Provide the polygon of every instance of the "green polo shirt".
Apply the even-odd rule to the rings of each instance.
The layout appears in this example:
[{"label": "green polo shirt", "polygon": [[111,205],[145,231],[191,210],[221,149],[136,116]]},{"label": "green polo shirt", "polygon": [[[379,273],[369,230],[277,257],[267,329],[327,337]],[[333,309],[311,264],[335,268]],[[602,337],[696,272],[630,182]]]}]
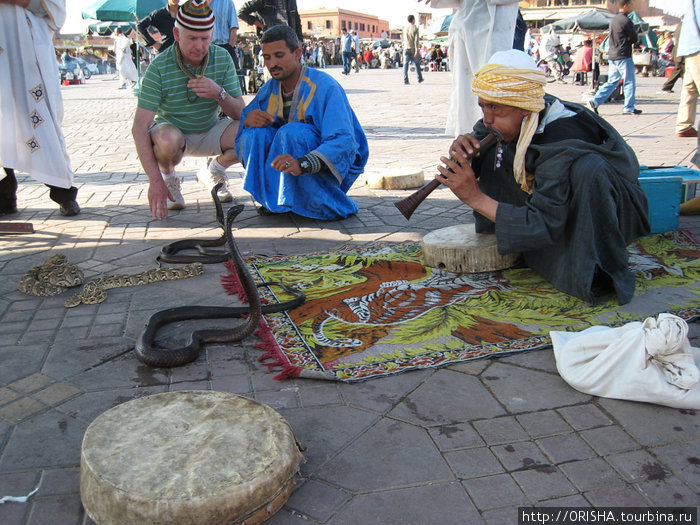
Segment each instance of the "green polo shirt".
[{"label": "green polo shirt", "polygon": [[[188,76],[178,67],[175,52],[175,44],[155,58],[149,66],[143,78],[138,101],[138,107],[151,111],[156,112],[155,122],[167,122],[174,125],[184,133],[201,133],[207,131],[216,123],[220,110],[217,100],[197,97],[191,89],[187,88]],[[204,76],[213,80],[232,96],[241,96],[240,86],[235,67],[229,53],[221,47],[209,45],[209,61]],[[201,73],[185,65],[194,75]]]}]

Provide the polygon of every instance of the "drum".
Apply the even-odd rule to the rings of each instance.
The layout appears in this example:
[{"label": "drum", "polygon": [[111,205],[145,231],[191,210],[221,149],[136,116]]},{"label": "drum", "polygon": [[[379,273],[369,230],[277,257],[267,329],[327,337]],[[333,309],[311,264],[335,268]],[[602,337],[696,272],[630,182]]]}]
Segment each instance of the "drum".
[{"label": "drum", "polygon": [[402,167],[398,168],[389,168],[378,171],[369,171],[364,174],[364,179],[367,186],[372,189],[397,190],[416,188],[421,187],[424,183],[424,174],[422,169],[418,168],[411,168]]},{"label": "drum", "polygon": [[282,507],[291,493],[302,456],[292,430],[282,416],[267,405],[239,395],[208,391],[182,391],[152,395],[126,402],[103,413],[89,425],[83,439],[81,455],[80,482],[81,500],[88,515],[99,525],[155,524],[186,525],[245,523],[251,525],[265,521]]},{"label": "drum", "polygon": [[474,232],[474,225],[456,225],[434,231],[425,235],[422,242],[425,265],[430,267],[442,269],[455,273],[471,273],[493,271],[512,267],[516,262],[520,254],[499,255],[497,247],[495,234],[482,234]]}]

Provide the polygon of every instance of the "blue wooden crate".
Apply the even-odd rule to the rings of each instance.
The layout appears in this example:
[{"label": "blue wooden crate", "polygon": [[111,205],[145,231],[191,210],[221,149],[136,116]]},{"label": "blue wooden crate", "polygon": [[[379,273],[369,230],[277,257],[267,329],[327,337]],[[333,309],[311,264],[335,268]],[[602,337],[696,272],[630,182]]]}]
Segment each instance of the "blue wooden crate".
[{"label": "blue wooden crate", "polygon": [[646,177],[674,177],[681,176],[683,184],[681,198],[681,202],[694,197],[696,193],[696,186],[700,181],[700,171],[681,166],[663,167],[649,167],[641,165],[639,178]]},{"label": "blue wooden crate", "polygon": [[660,176],[651,176],[650,173],[643,176],[640,175],[639,182],[646,194],[648,202],[649,217],[651,228],[651,233],[661,233],[669,231],[674,231],[678,229],[678,220],[683,182],[682,176],[672,176],[668,175]]}]

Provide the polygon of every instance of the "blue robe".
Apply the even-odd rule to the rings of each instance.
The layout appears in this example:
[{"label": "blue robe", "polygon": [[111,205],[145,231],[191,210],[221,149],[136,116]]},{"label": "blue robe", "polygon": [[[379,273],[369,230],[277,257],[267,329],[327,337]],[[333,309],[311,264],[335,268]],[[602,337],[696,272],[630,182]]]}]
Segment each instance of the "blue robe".
[{"label": "blue robe", "polygon": [[[359,206],[345,194],[364,169],[369,153],[367,140],[341,85],[326,73],[312,69],[303,68],[295,89],[288,119],[284,120],[281,82],[271,79],[263,85],[255,98],[242,112],[241,123],[245,121],[247,114],[256,108],[275,116],[275,124],[262,128],[239,126],[234,150],[246,170],[243,187],[263,206],[275,213],[293,212],[302,216],[318,219],[331,219],[344,218],[357,212]],[[318,173],[296,176],[275,170],[270,164],[274,158],[285,152],[297,159],[312,152],[324,162],[325,168]]]}]

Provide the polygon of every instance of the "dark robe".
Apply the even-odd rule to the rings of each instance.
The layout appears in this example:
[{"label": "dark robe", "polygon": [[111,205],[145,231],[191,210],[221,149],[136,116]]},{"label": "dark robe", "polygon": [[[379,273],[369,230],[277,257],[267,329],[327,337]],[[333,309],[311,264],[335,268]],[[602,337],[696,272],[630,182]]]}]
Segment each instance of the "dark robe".
[{"label": "dark robe", "polygon": [[[476,232],[496,234],[500,254],[522,252],[525,263],[554,285],[558,290],[595,304],[594,288],[614,290],[621,305],[629,302],[634,294],[635,276],[628,266],[627,245],[634,240],[649,233],[647,198],[638,181],[639,165],[634,152],[614,128],[605,120],[578,104],[560,101],[568,109],[577,114],[548,123],[544,130],[534,136],[526,155],[526,171],[535,175],[532,195],[524,192],[513,178],[513,163],[516,141],[505,145],[500,169],[495,166],[496,145],[489,147],[472,163],[482,191],[499,202],[495,223],[475,212]],[[481,139],[487,134],[482,120],[475,125],[474,135]],[[548,95],[545,99],[548,107],[557,99]]]}]

